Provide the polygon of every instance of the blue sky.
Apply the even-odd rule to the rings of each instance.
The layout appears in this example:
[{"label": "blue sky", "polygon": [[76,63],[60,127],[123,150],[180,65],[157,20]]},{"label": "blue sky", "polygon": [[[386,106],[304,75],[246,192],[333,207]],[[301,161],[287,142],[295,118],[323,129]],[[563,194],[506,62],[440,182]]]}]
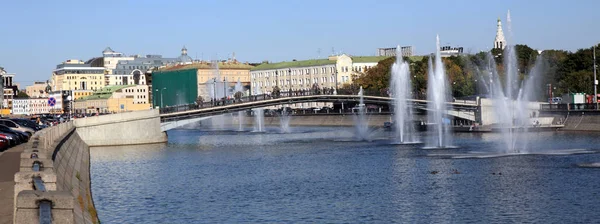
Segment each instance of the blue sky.
[{"label": "blue sky", "polygon": [[477,52],[491,47],[495,36],[496,20],[500,16],[505,26],[507,9],[511,11],[513,35],[514,42],[525,44],[537,49],[559,49],[574,50],[591,46],[600,40],[600,29],[592,29],[600,25],[600,1],[594,0],[565,1],[557,0],[500,1],[474,0],[436,1],[431,0],[409,1],[388,0],[360,1],[315,0],[287,1],[272,0],[184,1],[179,0],[163,1],[32,1],[3,1],[0,13],[0,65],[11,73],[17,73],[16,81],[24,85],[49,79],[51,72],[57,64],[67,59],[88,59],[99,56],[105,47],[129,54],[162,54],[165,58],[178,56],[183,45],[187,46],[190,56],[207,59],[224,59],[234,51],[239,61],[259,62],[263,60],[276,61],[325,57],[334,51],[357,55],[374,55],[377,47],[390,47],[398,45],[413,45],[417,54],[431,53],[435,48],[435,35],[439,33],[442,44],[465,47],[465,51]]}]

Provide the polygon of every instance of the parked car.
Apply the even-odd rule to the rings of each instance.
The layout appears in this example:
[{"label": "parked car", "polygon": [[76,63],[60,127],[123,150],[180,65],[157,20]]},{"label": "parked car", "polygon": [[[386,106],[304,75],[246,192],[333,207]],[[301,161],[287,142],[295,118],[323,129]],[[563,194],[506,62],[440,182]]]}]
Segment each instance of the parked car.
[{"label": "parked car", "polygon": [[34,131],[38,131],[41,130],[40,126],[33,121],[26,119],[12,118],[14,119],[9,119],[12,121],[22,126],[30,128],[34,130]]},{"label": "parked car", "polygon": [[10,129],[10,128],[3,125],[0,125],[0,133],[1,133],[10,137],[15,141],[10,143],[13,145],[17,145],[22,143],[25,142],[26,137],[25,136],[20,134],[14,130]]},{"label": "parked car", "polygon": [[26,133],[15,130],[8,127],[4,125],[0,125],[0,133],[2,133],[6,134],[6,133],[14,135],[17,141],[16,145],[17,144],[23,143],[28,141],[29,137]]},{"label": "parked car", "polygon": [[[16,145],[17,145],[17,140],[13,137],[15,136],[7,133],[0,133],[0,138],[1,140],[5,140],[7,144],[6,143],[6,148]],[[2,150],[5,149],[4,147]]]},{"label": "parked car", "polygon": [[31,128],[17,124],[17,123],[11,120],[5,119],[0,119],[0,125],[4,125],[14,130],[15,130],[28,133],[30,137],[35,131],[35,130]]}]

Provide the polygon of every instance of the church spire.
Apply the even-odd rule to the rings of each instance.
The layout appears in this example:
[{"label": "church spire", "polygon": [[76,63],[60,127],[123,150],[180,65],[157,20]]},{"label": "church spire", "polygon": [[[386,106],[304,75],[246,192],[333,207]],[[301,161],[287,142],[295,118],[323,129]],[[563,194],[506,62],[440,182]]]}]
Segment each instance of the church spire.
[{"label": "church spire", "polygon": [[498,18],[497,23],[497,31],[494,43],[494,49],[504,49],[506,45],[506,41],[504,36],[502,28],[501,20],[502,19]]}]

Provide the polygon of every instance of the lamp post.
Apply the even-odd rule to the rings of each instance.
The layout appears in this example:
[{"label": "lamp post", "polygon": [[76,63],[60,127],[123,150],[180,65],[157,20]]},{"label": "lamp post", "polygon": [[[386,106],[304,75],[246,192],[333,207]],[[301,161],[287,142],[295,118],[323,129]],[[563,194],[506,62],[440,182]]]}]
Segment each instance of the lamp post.
[{"label": "lamp post", "polygon": [[335,78],[335,86],[334,95],[337,95],[338,83],[338,72],[336,67],[334,74]]},{"label": "lamp post", "polygon": [[290,98],[292,95],[292,91],[291,87],[292,81],[291,75],[292,73],[291,68],[288,69],[289,79],[289,88],[288,93]]},{"label": "lamp post", "polygon": [[596,46],[594,44],[593,49],[593,58],[594,64],[593,62],[594,70],[594,95],[593,100],[594,98],[594,102],[596,105],[596,110],[598,110],[598,104],[597,93],[597,89],[598,81],[596,77],[596,59],[595,50]]},{"label": "lamp post", "polygon": [[216,103],[216,96],[217,98],[216,93],[216,77],[214,77],[213,80],[213,107]]},{"label": "lamp post", "polygon": [[225,99],[227,98],[226,83],[225,85],[226,81],[226,77],[223,78],[223,84],[224,92],[223,96],[224,95],[223,99],[225,103]]},{"label": "lamp post", "polygon": [[163,106],[163,92],[166,91],[167,88],[165,87],[164,87],[162,92],[161,90],[161,109]]}]

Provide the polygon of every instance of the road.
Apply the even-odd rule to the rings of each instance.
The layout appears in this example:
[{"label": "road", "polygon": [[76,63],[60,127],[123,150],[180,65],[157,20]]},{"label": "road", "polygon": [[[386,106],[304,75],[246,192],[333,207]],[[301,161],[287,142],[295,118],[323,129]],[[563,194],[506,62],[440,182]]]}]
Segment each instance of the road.
[{"label": "road", "polygon": [[13,223],[14,187],[15,184],[14,179],[14,174],[19,171],[20,161],[20,155],[23,151],[25,147],[25,144],[21,144],[5,151],[0,153],[0,224],[9,224]]}]

